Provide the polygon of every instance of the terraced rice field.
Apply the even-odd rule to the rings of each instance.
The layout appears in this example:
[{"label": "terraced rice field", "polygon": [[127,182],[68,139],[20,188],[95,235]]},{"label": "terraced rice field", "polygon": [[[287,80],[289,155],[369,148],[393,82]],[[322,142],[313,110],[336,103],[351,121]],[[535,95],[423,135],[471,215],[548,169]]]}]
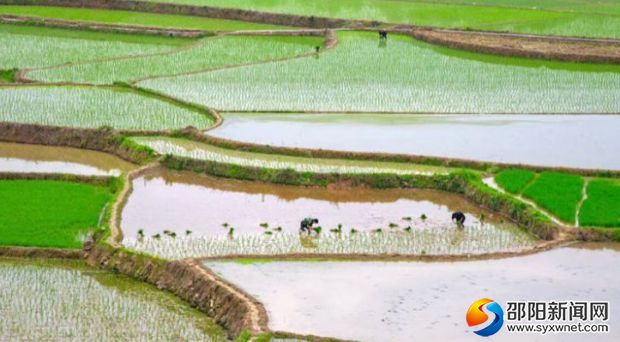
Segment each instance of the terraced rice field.
[{"label": "terraced rice field", "polygon": [[83,263],[75,261],[29,261],[0,259],[0,304],[4,316],[0,323],[0,331],[3,339],[14,340],[52,340],[75,341],[91,340],[104,341],[135,340],[164,341],[227,341],[224,331],[205,315],[171,295],[139,281],[87,267]]},{"label": "terraced rice field", "polygon": [[21,87],[0,87],[0,121],[59,126],[90,128],[96,128],[107,126],[127,130],[161,130],[191,126],[202,128],[210,127],[212,120],[204,114],[153,98],[140,96],[135,93],[107,88],[79,87],[19,86]]},{"label": "terraced rice field", "polygon": [[616,180],[595,179],[588,182],[587,190],[587,197],[582,206],[579,215],[580,225],[585,226],[613,227],[617,228],[620,227],[620,181]]},{"label": "terraced rice field", "polygon": [[101,225],[100,219],[103,211],[112,197],[112,190],[106,187],[61,181],[41,180],[0,180],[0,197],[2,201],[0,208],[0,245],[69,248],[80,249],[87,234]]},{"label": "terraced rice field", "polygon": [[81,64],[64,67],[34,71],[28,74],[28,78],[49,82],[71,82],[105,84],[110,84],[116,81],[128,81],[141,78],[181,74],[196,71],[230,67],[235,65],[280,59],[299,55],[313,51],[314,47],[322,45],[323,41],[322,37],[254,36],[225,36],[221,37],[206,38],[196,44],[164,54],[126,59],[119,59],[102,62]]},{"label": "terraced rice field", "polygon": [[307,158],[247,152],[221,148],[206,144],[186,140],[163,137],[135,137],[131,139],[141,145],[147,146],[162,155],[169,154],[181,157],[252,167],[271,169],[289,169],[301,172],[357,174],[370,173],[417,174],[426,174],[445,173],[451,170],[447,168],[407,163],[382,162],[335,159]]},{"label": "terraced rice field", "polygon": [[313,1],[295,0],[284,1],[264,0],[252,1],[236,0],[145,0],[146,1],[246,9],[267,12],[338,18],[375,20],[384,22],[467,29],[491,30],[541,34],[599,37],[619,37],[620,17],[620,7],[612,0],[589,2],[584,0],[572,1],[551,0],[537,1],[517,1],[495,0],[474,1],[464,0],[433,1],[353,0],[330,1],[326,0]]},{"label": "terraced rice field", "polygon": [[261,30],[286,29],[287,27],[275,25],[228,20],[177,15],[135,12],[131,11],[72,8],[33,6],[0,6],[0,14],[35,17],[49,19],[126,25],[136,25],[154,27],[216,31]]},{"label": "terraced rice field", "polygon": [[187,44],[191,40],[183,39],[171,39],[163,37],[154,37],[134,35],[113,34],[94,32],[0,24],[0,44],[3,48],[0,54],[0,69],[43,67],[81,61],[115,57],[126,55],[156,53],[172,49],[179,44]]},{"label": "terraced rice field", "polygon": [[338,112],[488,113],[620,113],[620,67],[612,66],[542,61],[484,55],[440,48],[416,41],[409,37],[393,35],[383,47],[375,33],[340,32],[340,45],[317,58],[308,58],[223,70],[207,73],[141,82],[140,85],[190,101],[227,111],[302,111]]}]

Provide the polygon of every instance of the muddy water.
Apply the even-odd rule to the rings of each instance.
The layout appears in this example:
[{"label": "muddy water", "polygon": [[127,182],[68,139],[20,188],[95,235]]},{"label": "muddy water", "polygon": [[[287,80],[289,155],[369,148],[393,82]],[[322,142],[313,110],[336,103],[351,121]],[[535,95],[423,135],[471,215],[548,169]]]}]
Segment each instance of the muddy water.
[{"label": "muddy water", "polygon": [[497,162],[531,164],[531,165],[620,170],[620,141],[617,137],[617,129],[620,125],[620,116],[612,115],[449,115],[365,114],[224,114],[224,125],[208,134],[215,136],[247,142],[283,146],[369,152],[401,153]]},{"label": "muddy water", "polygon": [[458,341],[480,341],[481,337],[474,334],[465,322],[465,312],[474,300],[487,297],[496,300],[506,309],[505,302],[516,300],[546,301],[551,300],[610,301],[610,333],[597,335],[569,334],[528,335],[508,333],[505,327],[488,340],[495,341],[617,341],[620,316],[617,309],[620,305],[620,276],[615,267],[620,261],[620,247],[604,246],[568,247],[528,256],[484,261],[427,263],[417,262],[280,262],[245,264],[230,262],[207,262],[208,266],[259,299],[268,310],[270,329],[369,341],[409,341],[413,340]]},{"label": "muddy water", "polygon": [[135,166],[114,156],[108,154],[95,151],[83,150],[74,148],[8,143],[0,142],[0,172],[46,173],[61,173],[81,175],[117,175],[135,168]]},{"label": "muddy water", "polygon": [[[478,225],[481,214],[485,215],[485,223],[500,223],[501,219],[486,212],[457,195],[437,191],[396,189],[392,190],[378,190],[354,188],[311,188],[283,186],[253,182],[236,181],[197,175],[192,173],[176,173],[160,170],[155,173],[133,180],[133,190],[123,211],[121,226],[126,237],[135,237],[139,229],[143,229],[146,236],[169,230],[183,235],[188,228],[195,234],[214,236],[227,234],[231,226],[235,228],[235,234],[263,234],[264,230],[282,227],[283,232],[297,232],[301,220],[309,216],[318,218],[324,230],[336,228],[340,223],[344,232],[354,228],[360,231],[379,228],[388,229],[390,223],[397,224],[390,229],[403,229],[408,226],[415,228],[427,228],[451,225],[451,212],[459,210],[467,214],[466,225]],[[265,222],[269,227],[260,227]],[[425,221],[420,217],[425,214]]]}]

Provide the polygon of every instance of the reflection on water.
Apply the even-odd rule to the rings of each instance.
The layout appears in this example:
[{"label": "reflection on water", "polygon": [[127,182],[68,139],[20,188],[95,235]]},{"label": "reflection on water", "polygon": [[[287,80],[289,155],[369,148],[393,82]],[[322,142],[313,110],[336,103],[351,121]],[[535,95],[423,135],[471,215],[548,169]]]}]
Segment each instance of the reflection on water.
[{"label": "reflection on water", "polygon": [[459,341],[480,341],[480,337],[473,334],[465,321],[465,312],[473,301],[486,297],[496,300],[502,305],[511,300],[586,300],[610,302],[610,333],[596,335],[570,334],[550,334],[545,336],[510,334],[503,330],[491,338],[495,341],[521,341],[526,340],[557,341],[617,341],[616,329],[620,323],[620,316],[614,308],[620,307],[620,275],[614,266],[620,263],[619,244],[599,245],[589,245],[563,248],[528,256],[483,261],[451,262],[279,262],[244,264],[229,262],[207,262],[207,266],[259,299],[265,305],[269,315],[271,329],[368,341],[411,341],[414,335],[416,340]]},{"label": "reflection on water", "polygon": [[94,175],[98,176],[115,175],[128,171],[134,168],[135,166],[114,156],[100,152],[73,148],[9,143],[0,142],[0,172],[41,173],[61,173],[81,175]]},{"label": "reflection on water", "polygon": [[222,126],[208,134],[229,139],[269,145],[367,152],[400,153],[498,162],[583,168],[620,170],[620,141],[617,137],[617,129],[620,125],[620,116],[610,115],[419,115],[397,114],[237,114],[224,114],[225,120]]},{"label": "reflection on water", "polygon": [[454,226],[451,220],[451,213],[458,210],[466,213],[468,226],[480,226],[479,218],[483,215],[485,223],[507,225],[502,219],[474,205],[458,195],[430,190],[411,190],[401,189],[379,190],[360,188],[326,188],[285,186],[261,183],[230,180],[202,176],[190,173],[174,173],[160,170],[156,173],[135,179],[133,183],[133,190],[123,211],[121,225],[126,236],[134,238],[141,228],[147,236],[168,230],[183,236],[188,229],[195,235],[221,236],[228,234],[232,227],[235,234],[262,234],[267,231],[296,233],[302,219],[309,216],[319,218],[323,230],[327,232],[341,225],[344,233],[354,228],[360,232],[377,229],[402,231],[410,227],[414,229]]}]

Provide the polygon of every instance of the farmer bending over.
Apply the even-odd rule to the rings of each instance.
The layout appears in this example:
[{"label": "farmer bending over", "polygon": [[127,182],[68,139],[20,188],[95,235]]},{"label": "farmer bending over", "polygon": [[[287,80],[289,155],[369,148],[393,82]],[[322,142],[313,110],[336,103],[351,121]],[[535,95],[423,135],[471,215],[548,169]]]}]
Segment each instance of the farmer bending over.
[{"label": "farmer bending over", "polygon": [[319,220],[316,218],[307,217],[301,221],[300,229],[300,233],[306,233],[309,235],[312,233],[314,224],[318,224]]},{"label": "farmer bending over", "polygon": [[455,221],[459,226],[463,226],[464,223],[466,218],[464,214],[462,212],[458,211],[452,214],[452,221]]}]

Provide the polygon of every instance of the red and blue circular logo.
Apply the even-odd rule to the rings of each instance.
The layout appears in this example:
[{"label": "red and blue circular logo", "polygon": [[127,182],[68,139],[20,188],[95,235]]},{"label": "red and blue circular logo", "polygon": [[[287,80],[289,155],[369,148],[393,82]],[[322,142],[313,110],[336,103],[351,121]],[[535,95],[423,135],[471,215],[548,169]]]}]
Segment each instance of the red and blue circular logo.
[{"label": "red and blue circular logo", "polygon": [[[466,314],[466,321],[470,327],[475,327],[480,326],[480,330],[474,330],[474,333],[480,336],[487,337],[497,333],[501,328],[504,321],[503,317],[504,313],[500,305],[496,302],[488,298],[484,298],[474,302],[469,308]],[[493,318],[490,324],[486,324],[491,318],[488,313],[493,314]]]}]

